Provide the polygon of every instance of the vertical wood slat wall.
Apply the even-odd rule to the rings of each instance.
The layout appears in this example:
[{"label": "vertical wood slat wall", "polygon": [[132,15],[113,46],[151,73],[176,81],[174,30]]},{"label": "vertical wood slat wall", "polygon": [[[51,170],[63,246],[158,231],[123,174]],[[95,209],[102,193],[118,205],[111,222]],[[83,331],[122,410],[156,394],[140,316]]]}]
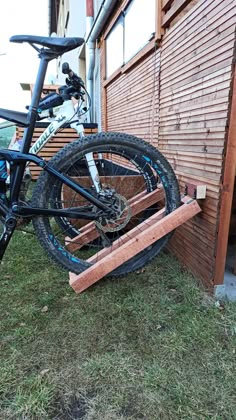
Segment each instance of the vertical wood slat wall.
[{"label": "vertical wood slat wall", "polygon": [[164,153],[173,167],[182,188],[187,178],[201,181],[207,185],[207,197],[202,204],[202,213],[178,229],[172,244],[172,249],[183,262],[187,261],[188,265],[204,279],[210,282],[214,278],[215,256],[215,247],[217,239],[217,225],[219,217],[218,213],[223,159],[229,104],[229,98],[235,37],[235,2],[231,0],[219,0],[211,1],[201,1],[186,17],[164,36],[162,45],[161,66],[160,122],[159,129],[159,147]]},{"label": "vertical wood slat wall", "polygon": [[[105,91],[104,109],[106,117],[103,127],[110,131],[122,131],[136,135],[150,141],[162,151],[173,167],[183,190],[186,180],[199,180],[207,185],[207,197],[203,203],[203,211],[181,227],[176,232],[170,246],[179,259],[201,278],[207,285],[211,285],[214,276],[215,258],[215,249],[217,238],[217,226],[219,215],[219,203],[228,117],[235,37],[235,21],[236,11],[235,0],[200,0],[184,17],[164,35],[160,47],[153,50],[127,72],[119,75],[106,86]],[[101,73],[105,76],[104,60]]]},{"label": "vertical wood slat wall", "polygon": [[[63,130],[54,136],[52,138],[42,149],[37,155],[41,157],[47,161],[51,159],[55,154],[58,151],[66,145],[78,139],[78,134],[74,129],[70,128],[63,128]],[[37,166],[33,164],[29,164],[33,181],[37,179],[42,169]],[[45,129],[45,127],[36,127],[34,131],[32,141],[32,145],[38,139]],[[16,137],[20,140],[23,136],[24,128],[17,126],[16,129]],[[97,132],[97,128],[85,128],[85,135],[93,134]]]}]

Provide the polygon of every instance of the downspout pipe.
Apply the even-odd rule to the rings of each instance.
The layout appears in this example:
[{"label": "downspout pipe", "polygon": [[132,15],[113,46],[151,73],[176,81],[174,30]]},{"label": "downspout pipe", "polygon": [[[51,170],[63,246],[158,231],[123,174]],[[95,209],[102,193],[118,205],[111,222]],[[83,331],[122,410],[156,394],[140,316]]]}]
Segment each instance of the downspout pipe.
[{"label": "downspout pipe", "polygon": [[[93,90],[93,72],[90,70],[94,68],[95,60],[95,43],[89,40],[87,41],[86,42],[86,50],[85,48],[86,54],[86,87],[91,99],[91,106],[90,111],[88,116],[89,120],[89,122],[93,122],[94,109]],[[93,0],[86,0],[86,37],[91,31],[91,29],[93,25],[94,16],[93,5]]]},{"label": "downspout pipe", "polygon": [[86,62],[86,77],[87,89],[91,97],[92,101],[92,110],[90,114],[92,119],[94,114],[93,85],[93,79],[95,63],[95,51],[96,41],[102,30],[105,24],[115,5],[117,5],[117,0],[103,0],[102,4],[96,17],[95,22],[93,16],[93,0],[86,0]]}]

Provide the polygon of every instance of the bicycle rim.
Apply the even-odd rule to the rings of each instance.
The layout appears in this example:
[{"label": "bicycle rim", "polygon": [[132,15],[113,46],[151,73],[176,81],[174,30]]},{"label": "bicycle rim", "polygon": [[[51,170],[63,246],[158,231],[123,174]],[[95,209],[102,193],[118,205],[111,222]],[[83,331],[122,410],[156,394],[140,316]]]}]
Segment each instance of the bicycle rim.
[{"label": "bicycle rim", "polygon": [[[171,211],[171,205],[166,193],[166,186],[152,164],[152,160],[144,156],[142,151],[133,145],[124,145],[119,142],[108,144],[89,143],[84,147],[80,147],[77,153],[69,152],[70,164],[65,158],[59,159],[55,167],[66,175],[71,176],[93,194],[94,186],[91,178],[86,159],[86,154],[92,152],[94,162],[95,162],[106,203],[116,208],[116,213],[108,217],[102,214],[93,221],[65,219],[62,224],[62,218],[39,216],[34,219],[35,229],[42,244],[47,250],[52,258],[67,269],[77,274],[96,262],[100,257],[102,250],[109,248],[109,252],[122,246],[127,237],[132,237],[132,229],[142,230],[144,225],[149,226],[148,218],[155,212],[159,211],[165,206],[166,212]],[[82,206],[88,206],[91,212],[97,211],[94,207],[78,194],[50,175],[46,175],[39,185],[40,193],[36,191],[37,196],[36,205],[49,208],[78,209]],[[164,237],[143,252],[126,262],[111,274],[118,275],[132,271],[142,266],[155,255],[156,255],[166,242],[168,237]],[[163,194],[159,196],[158,202],[138,211],[134,204],[142,197],[149,194],[156,189],[162,190]],[[78,234],[73,238],[67,234],[72,226]]]}]

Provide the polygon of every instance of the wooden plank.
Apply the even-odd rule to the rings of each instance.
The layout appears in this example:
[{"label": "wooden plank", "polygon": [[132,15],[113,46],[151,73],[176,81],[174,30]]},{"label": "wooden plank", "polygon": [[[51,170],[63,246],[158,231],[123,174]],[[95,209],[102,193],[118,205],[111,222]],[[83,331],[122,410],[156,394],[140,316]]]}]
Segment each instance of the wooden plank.
[{"label": "wooden plank", "polygon": [[[166,95],[172,90],[173,91],[184,86],[185,88],[193,82],[195,83],[195,86],[200,85],[201,87],[202,79],[205,77],[221,69],[225,69],[227,67],[232,65],[233,49],[233,43],[232,45],[232,49],[221,56],[222,60],[218,61],[214,59],[206,64],[204,62],[201,66],[201,63],[198,70],[196,66],[191,72],[185,74],[186,77],[184,78],[182,73],[178,78],[179,79],[174,78],[174,79],[171,78],[161,85],[162,93]],[[208,83],[206,89],[209,85]]]},{"label": "wooden plank", "polygon": [[[203,45],[212,35],[212,30],[215,39],[218,39],[219,34],[218,30],[224,31],[223,30],[233,24],[234,26],[235,16],[234,6],[232,0],[228,0],[228,5],[221,2],[218,6],[211,1],[211,5],[206,9],[206,13],[208,13],[207,20],[208,25],[207,30],[203,30],[202,24],[205,20],[204,13],[202,16],[202,20],[197,14],[197,19],[191,24],[193,14],[189,13],[188,19],[184,19],[182,26],[186,26],[181,30],[175,26],[175,30],[172,29],[165,34],[163,38],[162,49],[163,47],[163,65],[165,69],[167,63],[172,59],[172,53],[174,58],[178,57],[178,49],[184,49],[188,53],[190,48],[196,49],[199,45]],[[186,38],[185,34],[187,30],[188,35]],[[227,0],[223,1],[227,4]],[[233,18],[233,22],[229,19]],[[172,31],[172,37],[170,37]],[[212,10],[209,9],[210,6]]]},{"label": "wooden plank", "polygon": [[174,0],[172,6],[169,11],[165,14],[162,20],[162,25],[165,29],[175,17],[192,1],[190,0]]},{"label": "wooden plank", "polygon": [[222,135],[221,137],[221,133],[214,133],[213,135],[201,134],[196,133],[196,134],[189,133],[189,135],[185,134],[186,133],[176,132],[175,134],[171,134],[168,136],[168,132],[164,133],[162,133],[161,132],[159,141],[164,143],[166,142],[173,145],[175,144],[178,145],[196,145],[200,144],[205,147],[207,153],[207,146],[220,146],[224,145],[224,141]]},{"label": "wooden plank", "polygon": [[210,179],[212,179],[218,182],[219,183],[220,182],[221,174],[222,173],[218,171],[216,174],[213,170],[211,173],[208,169],[207,171],[204,169],[200,170],[199,168],[193,168],[188,165],[179,165],[177,162],[175,166],[175,171],[181,171],[181,173],[188,175],[190,178],[193,175],[199,176],[199,179],[204,177]]},{"label": "wooden plank", "polygon": [[182,233],[188,232],[192,234],[194,238],[198,240],[199,245],[198,246],[199,250],[203,249],[202,248],[202,244],[200,243],[204,243],[208,248],[206,251],[206,255],[208,255],[209,247],[210,249],[210,253],[214,254],[214,250],[212,247],[212,243],[215,239],[215,235],[212,235],[209,231],[205,232],[201,227],[199,223],[196,228],[196,216],[195,219],[195,223],[194,225],[192,219],[185,223],[181,229],[181,225],[178,229],[178,233],[181,230]]},{"label": "wooden plank", "polygon": [[[179,97],[195,93],[196,91],[206,89],[207,93],[209,88],[215,87],[218,84],[224,83],[227,81],[231,80],[231,65],[226,67],[222,68],[212,72],[205,76],[199,79],[194,80],[187,85],[184,85],[177,87],[170,92],[166,92],[165,95],[161,90],[161,103],[165,99],[171,96],[175,95],[179,95]],[[226,88],[230,85],[228,84]]]},{"label": "wooden plank", "polygon": [[155,36],[155,40],[156,42],[160,40],[161,40],[161,38],[164,33],[164,31],[162,27],[162,0],[156,0],[156,19],[155,32],[156,32]]},{"label": "wooden plank", "polygon": [[[227,58],[227,54],[224,59],[223,54],[226,54],[230,52],[234,43],[234,33],[231,27],[228,35],[220,41],[216,42],[212,45],[200,52],[195,49],[195,53],[191,57],[187,56],[185,51],[179,51],[179,55],[181,52],[183,57],[181,62],[176,61],[168,63],[170,65],[165,69],[163,80],[171,80],[172,78],[176,78],[183,73],[186,74],[186,79],[188,73],[192,72],[196,68],[201,71],[212,63],[220,62]],[[215,48],[217,44],[217,49]]]},{"label": "wooden plank", "polygon": [[224,0],[222,3],[222,0],[204,0],[199,2],[199,3],[186,17],[186,18],[179,22],[167,32],[165,34],[163,41],[163,48],[167,48],[171,47],[174,48],[178,45],[182,45],[186,38],[185,34],[188,32],[188,36],[189,38],[194,34],[198,35],[198,33],[203,31],[203,25],[206,21],[206,15],[208,25],[207,29],[211,27],[214,23],[222,14],[222,9],[226,15],[229,9],[234,9],[234,0]]},{"label": "wooden plank", "polygon": [[[163,71],[166,74],[173,72],[177,68],[183,67],[185,62],[189,63],[190,62],[200,55],[204,54],[204,48],[212,49],[215,45],[222,44],[227,37],[233,34],[234,30],[235,17],[230,16],[231,11],[229,11],[229,17],[226,21],[225,15],[222,15],[221,22],[217,20],[214,24],[210,29],[210,31],[203,34],[200,30],[198,34],[193,33],[191,37],[187,37],[182,45],[174,48],[170,47],[164,50],[163,49],[161,67]],[[219,26],[221,31],[219,34]]]},{"label": "wooden plank", "polygon": [[[144,81],[153,76],[153,65],[158,70],[160,66],[160,50],[156,50],[148,55],[143,60],[139,62],[132,68],[132,72],[120,75],[117,79],[113,81],[111,85],[106,86],[108,93],[112,91],[119,93],[119,81],[126,80],[126,87],[131,89],[138,85],[139,78],[143,87]],[[136,77],[132,79],[132,73]]]},{"label": "wooden plank", "polygon": [[223,284],[224,280],[224,274],[228,241],[232,202],[235,178],[236,160],[236,150],[235,146],[236,132],[236,117],[235,119],[236,111],[236,68],[233,75],[232,94],[230,116],[227,146],[224,168],[223,183],[221,195],[221,202],[219,220],[219,229],[217,241],[216,256],[216,262],[214,280],[215,285]]},{"label": "wooden plank", "polygon": [[[207,154],[211,156],[211,157],[207,158],[202,157],[196,158],[195,159],[194,155],[191,161],[191,157],[187,157],[186,155],[183,155],[181,158],[178,152],[174,154],[173,153],[169,155],[168,153],[165,153],[165,155],[168,159],[173,160],[173,162],[177,160],[175,159],[180,159],[180,161],[187,162],[188,162],[189,165],[191,162],[197,165],[197,164],[210,166],[211,167],[215,170],[215,168],[221,168],[222,166],[222,160],[220,159],[216,159],[218,160],[212,159],[212,154]],[[217,156],[219,155],[214,155]]]},{"label": "wooden plank", "polygon": [[[138,96],[143,100],[139,103],[137,100],[137,105],[141,105],[147,100],[146,97],[153,94],[153,89],[154,87],[149,77],[149,79],[140,80],[140,83],[137,85],[133,85],[130,89],[126,85],[126,89],[129,89],[129,93],[128,97],[126,97],[126,101],[130,102]],[[109,104],[111,108],[109,111],[112,109],[119,109],[119,104],[117,101],[122,100],[120,101],[124,100],[124,96],[120,90],[118,91],[107,92],[107,99],[109,100]],[[158,82],[158,78],[154,80],[156,80],[155,87],[155,91],[159,92]]]},{"label": "wooden plank", "polygon": [[185,178],[189,178],[197,180],[207,184],[208,186],[210,182],[212,186],[213,189],[213,186],[218,193],[219,190],[219,182],[213,179],[210,179],[206,177],[199,176],[199,174],[191,176],[190,178],[189,174],[187,177],[186,174],[182,174],[181,171],[177,170],[175,170],[175,172],[178,178],[179,177],[184,176]]},{"label": "wooden plank", "polygon": [[[164,193],[163,189],[157,189],[152,192],[148,194],[144,195],[143,192],[132,198],[128,200],[130,206],[131,216],[132,217],[138,214],[164,198]],[[100,235],[98,231],[94,222],[91,222],[81,229],[80,234],[76,237],[72,239],[68,239],[66,242],[66,246],[67,250],[71,252],[81,248],[87,243],[99,237]]]},{"label": "wooden plank", "polygon": [[197,90],[193,93],[188,93],[185,95],[181,95],[181,97],[171,96],[170,92],[163,101],[160,98],[161,107],[164,111],[165,108],[172,109],[177,106],[181,108],[187,106],[191,103],[194,104],[198,104],[202,101],[203,102],[210,102],[214,97],[224,97],[228,96],[228,94],[230,83],[230,74],[225,82],[219,82],[215,80],[216,84],[206,88],[202,90]]},{"label": "wooden plank", "polygon": [[[189,145],[185,146],[186,145],[173,145],[159,141],[159,143],[158,144],[164,154],[168,153],[166,152],[174,153],[176,150],[181,152],[182,151],[187,151],[191,152],[192,151],[196,151],[201,152],[205,150],[205,146],[203,144],[199,145],[192,145],[194,146]],[[223,147],[215,146],[211,146],[207,147],[207,151],[213,154],[215,154],[222,153],[224,149],[224,145],[221,146]]]},{"label": "wooden plank", "polygon": [[173,2],[173,0],[162,0],[162,10],[166,11],[171,5]]},{"label": "wooden plank", "polygon": [[191,165],[192,170],[193,169],[197,169],[200,171],[212,172],[216,174],[221,174],[221,166],[219,167],[213,166],[212,168],[207,162],[204,164],[197,164],[193,162],[190,164],[189,162],[181,159],[178,159],[178,161],[177,165],[184,167],[188,167]]},{"label": "wooden plank", "polygon": [[182,249],[188,250],[186,254],[186,261],[187,259],[189,254],[191,254],[196,257],[195,258],[196,260],[200,260],[201,261],[201,265],[205,265],[206,269],[209,269],[209,265],[211,264],[215,257],[214,256],[214,251],[211,247],[211,252],[209,252],[209,243],[207,244],[202,242],[200,243],[197,237],[193,234],[189,232],[185,229],[181,229],[181,225],[180,228],[176,233],[175,242],[178,243],[178,246],[184,248]]},{"label": "wooden plank", "polygon": [[169,106],[166,110],[162,109],[162,115],[161,113],[162,118],[168,118],[168,120],[173,116],[177,114],[177,113],[181,113],[182,116],[187,116],[191,113],[192,116],[194,112],[200,113],[200,108],[204,110],[204,114],[207,110],[207,112],[212,112],[212,108],[218,111],[220,107],[224,106],[229,103],[229,98],[225,91],[225,95],[223,94],[218,98],[216,98],[216,95],[213,96],[208,99],[208,98],[201,97],[201,102],[189,102],[188,106],[187,107],[184,103],[182,104],[178,104],[171,106]]},{"label": "wooden plank", "polygon": [[[195,253],[188,252],[190,247],[183,246],[178,242],[174,243],[177,235],[177,231],[173,239],[168,247],[168,248],[181,262],[184,266],[194,274],[195,274],[197,279],[201,280],[204,285],[207,289],[212,290],[213,286],[213,271],[212,267],[214,266],[214,259],[211,264],[208,263],[207,265],[199,263],[199,261],[196,257]],[[186,257],[187,254],[187,259]]]},{"label": "wooden plank", "polygon": [[196,201],[193,200],[188,197],[184,197],[184,204],[160,220],[154,223],[142,232],[138,233],[135,237],[128,241],[123,245],[112,252],[103,259],[97,262],[79,275],[71,273],[70,276],[70,285],[78,294],[96,282],[103,277],[111,272],[120,265],[134,256],[180,225],[201,211],[201,209]]},{"label": "wooden plank", "polygon": [[[223,125],[222,120],[226,120],[225,119],[227,115],[228,103],[225,103],[218,107],[212,106],[213,112],[210,108],[205,110],[201,109],[191,112],[182,114],[181,110],[173,115],[169,117],[163,117],[162,113],[160,114],[160,118],[155,119],[155,123],[160,122],[160,128],[163,132],[166,127],[170,127],[170,129],[174,130],[172,126],[183,125],[183,128],[189,132],[192,129],[191,124],[195,124],[205,122],[209,124],[212,129],[215,127],[218,128]],[[124,109],[120,112],[111,111],[109,118],[112,122],[119,124],[138,124],[141,126],[146,126],[151,123],[147,120],[147,115],[145,112],[147,104],[146,102],[143,107],[143,112],[138,112],[133,115],[127,116],[126,109]],[[207,128],[207,126],[200,125],[199,129],[200,128]],[[199,127],[194,127],[194,129]]]},{"label": "wooden plank", "polygon": [[132,239],[137,237],[137,234],[143,232],[155,222],[155,223],[162,219],[165,215],[165,209],[163,208],[157,213],[134,228],[128,233],[123,235],[122,238],[115,241],[114,242],[111,247],[108,247],[103,249],[88,259],[87,262],[94,264],[98,262],[99,261],[101,261],[112,252],[119,249],[119,248],[122,243],[122,246],[128,242]]},{"label": "wooden plank", "polygon": [[[216,164],[217,164],[219,160],[220,164],[222,160],[222,156],[221,154],[217,154],[213,155],[210,153],[204,152],[198,153],[200,152],[192,152],[184,151],[180,153],[181,152],[176,151],[175,155],[179,157],[179,156],[184,157],[185,160],[187,160],[191,161],[192,157],[194,159],[199,159],[200,162],[203,159],[209,159],[210,163],[213,162]],[[165,154],[168,158],[169,154],[165,152]],[[169,156],[173,156],[173,152],[172,154]]]}]

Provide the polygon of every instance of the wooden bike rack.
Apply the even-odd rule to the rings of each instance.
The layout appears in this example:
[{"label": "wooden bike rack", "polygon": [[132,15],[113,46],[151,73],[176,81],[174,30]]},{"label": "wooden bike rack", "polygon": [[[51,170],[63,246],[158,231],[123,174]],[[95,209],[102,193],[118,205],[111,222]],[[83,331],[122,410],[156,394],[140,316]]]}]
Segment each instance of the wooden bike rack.
[{"label": "wooden bike rack", "polygon": [[[189,196],[184,196],[181,201],[182,205],[168,215],[165,215],[165,209],[160,210],[140,224],[122,236],[122,246],[119,239],[113,243],[111,247],[104,248],[96,254],[86,261],[93,264],[80,274],[69,273],[69,283],[76,293],[80,293],[124,263],[167,234],[181,225],[201,211],[198,202]],[[137,214],[159,201],[163,198],[163,192],[160,188],[149,194],[142,193],[128,200],[133,215]],[[94,222],[90,222],[82,228],[78,237],[66,242],[66,246],[69,251],[74,251],[92,240],[96,239],[99,235]],[[79,237],[80,244],[77,243]]]}]

